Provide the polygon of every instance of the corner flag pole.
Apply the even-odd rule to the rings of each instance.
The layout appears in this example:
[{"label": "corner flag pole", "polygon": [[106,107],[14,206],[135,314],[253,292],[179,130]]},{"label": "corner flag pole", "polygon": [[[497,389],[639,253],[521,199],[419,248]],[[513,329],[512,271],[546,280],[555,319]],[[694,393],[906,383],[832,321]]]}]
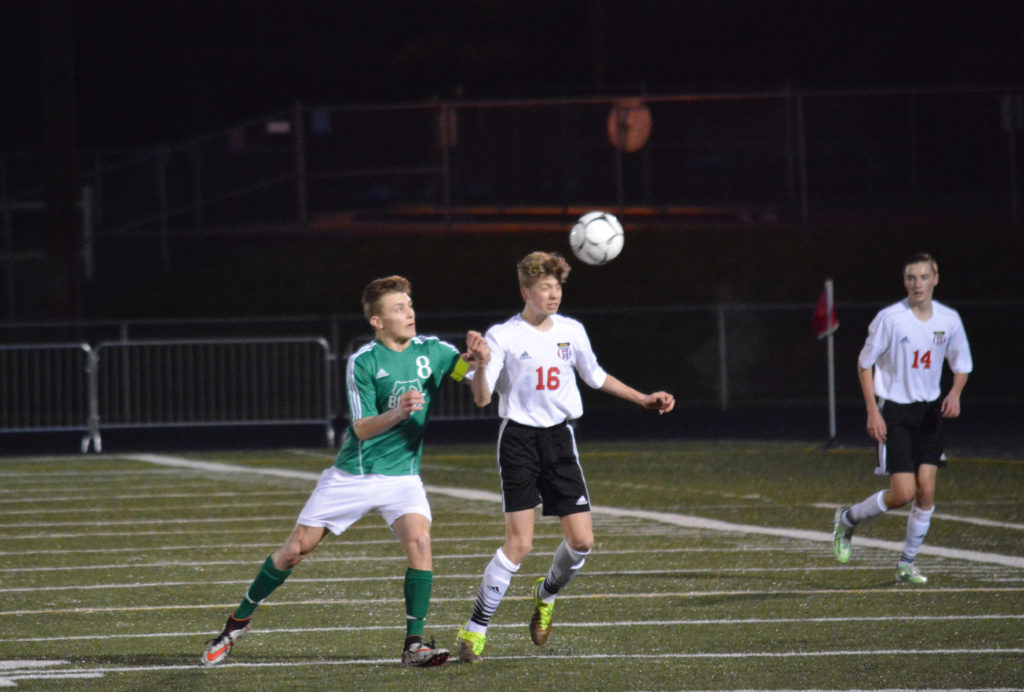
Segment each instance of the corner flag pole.
[{"label": "corner flag pole", "polygon": [[[835,328],[829,330],[827,337],[828,384],[829,414],[829,441],[833,442],[837,436],[836,413],[835,372],[834,339]],[[834,306],[833,291],[833,279],[827,278],[824,284],[824,288],[826,299],[826,315],[828,320],[832,320]]]}]

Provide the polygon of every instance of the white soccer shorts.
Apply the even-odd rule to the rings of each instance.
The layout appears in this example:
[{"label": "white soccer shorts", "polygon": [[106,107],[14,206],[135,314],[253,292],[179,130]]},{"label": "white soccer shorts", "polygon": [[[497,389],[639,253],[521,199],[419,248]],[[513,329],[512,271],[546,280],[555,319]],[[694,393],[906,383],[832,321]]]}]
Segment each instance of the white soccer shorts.
[{"label": "white soccer shorts", "polygon": [[430,521],[432,516],[420,475],[391,476],[376,474],[359,476],[346,473],[332,466],[323,471],[315,488],[299,515],[297,523],[304,526],[323,527],[338,535],[371,511],[379,512],[389,527],[401,516],[411,513],[423,515]]}]

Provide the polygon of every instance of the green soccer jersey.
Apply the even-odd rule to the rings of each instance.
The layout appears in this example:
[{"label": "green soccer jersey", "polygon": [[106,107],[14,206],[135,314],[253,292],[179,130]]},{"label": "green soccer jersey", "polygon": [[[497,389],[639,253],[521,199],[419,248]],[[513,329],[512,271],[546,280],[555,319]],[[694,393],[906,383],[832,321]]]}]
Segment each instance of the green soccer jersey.
[{"label": "green soccer jersey", "polygon": [[400,397],[405,391],[418,390],[424,394],[426,404],[404,421],[372,439],[359,440],[350,423],[335,464],[339,469],[352,474],[414,475],[419,473],[423,436],[432,405],[441,384],[448,375],[460,380],[467,367],[454,346],[435,337],[416,336],[402,352],[393,351],[375,339],[350,357],[346,371],[346,385],[351,421],[382,414],[397,406]]}]

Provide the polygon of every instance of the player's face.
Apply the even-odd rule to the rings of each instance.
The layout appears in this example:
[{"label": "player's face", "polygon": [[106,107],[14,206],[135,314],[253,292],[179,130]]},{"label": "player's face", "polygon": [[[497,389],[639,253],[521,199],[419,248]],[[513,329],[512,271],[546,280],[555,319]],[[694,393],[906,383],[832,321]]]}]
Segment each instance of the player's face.
[{"label": "player's face", "polygon": [[539,315],[552,315],[558,312],[559,307],[562,296],[562,284],[553,276],[544,276],[529,286],[521,289],[522,294],[527,310]]},{"label": "player's face", "polygon": [[381,297],[378,304],[378,314],[374,315],[370,321],[372,326],[379,331],[382,338],[391,340],[399,343],[403,343],[416,336],[415,315],[412,305],[412,300],[406,293],[388,293]]},{"label": "player's face", "polygon": [[931,301],[934,289],[938,282],[938,276],[933,265],[927,261],[907,265],[904,270],[904,285],[908,295],[908,302],[913,306],[925,304]]}]

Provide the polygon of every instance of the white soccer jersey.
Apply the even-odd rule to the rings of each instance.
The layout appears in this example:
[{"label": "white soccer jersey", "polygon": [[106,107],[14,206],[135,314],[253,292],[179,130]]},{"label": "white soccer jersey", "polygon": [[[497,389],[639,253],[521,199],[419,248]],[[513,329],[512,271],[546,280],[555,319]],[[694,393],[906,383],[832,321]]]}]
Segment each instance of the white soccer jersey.
[{"label": "white soccer jersey", "polygon": [[548,427],[578,418],[583,414],[582,402],[574,371],[592,388],[601,388],[607,375],[598,363],[583,325],[574,319],[556,314],[551,317],[553,324],[546,332],[539,330],[517,315],[502,323],[491,327],[485,334],[492,354],[485,371],[490,390],[499,394],[499,415],[525,425],[537,427]]},{"label": "white soccer jersey", "polygon": [[906,299],[881,310],[869,326],[867,339],[858,359],[861,368],[866,369],[874,365],[874,385],[876,397],[902,404],[937,400],[940,395],[940,382],[943,360],[947,360],[953,373],[970,373],[974,367],[965,330],[957,311],[933,300],[933,314],[929,320],[923,322],[915,316]]}]

